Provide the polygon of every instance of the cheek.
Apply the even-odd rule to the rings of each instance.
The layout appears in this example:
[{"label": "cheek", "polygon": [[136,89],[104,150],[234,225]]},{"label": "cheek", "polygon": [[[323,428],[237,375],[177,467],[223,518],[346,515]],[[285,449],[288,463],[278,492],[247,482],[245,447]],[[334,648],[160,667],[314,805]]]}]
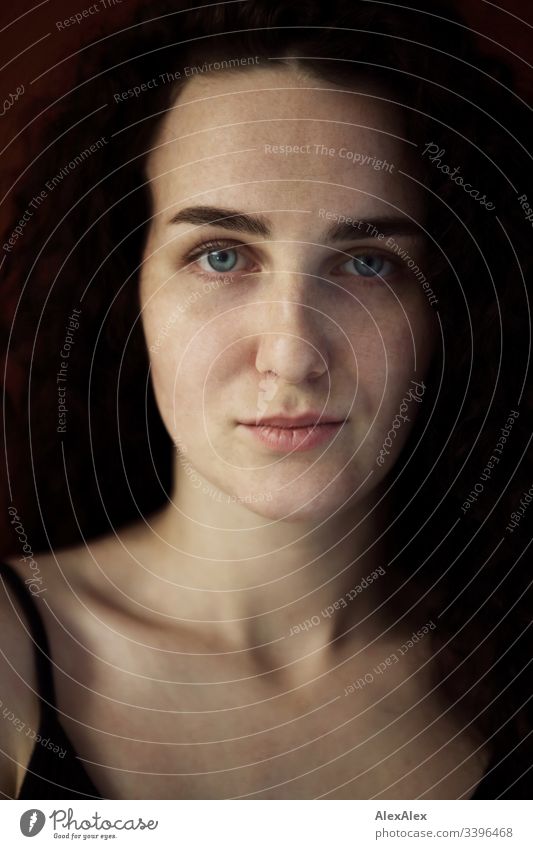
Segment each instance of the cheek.
[{"label": "cheek", "polygon": [[400,379],[402,375],[412,374],[420,369],[425,369],[428,358],[428,351],[431,335],[424,321],[420,321],[420,316],[412,311],[404,311],[400,308],[392,309],[379,309],[374,303],[368,311],[362,309],[353,311],[350,323],[346,330],[350,353],[359,381],[374,389],[379,398],[384,391],[388,395],[394,388],[394,381]]},{"label": "cheek", "polygon": [[[423,381],[427,374],[434,350],[436,337],[434,313],[423,304],[403,304],[403,308],[372,311],[373,321],[354,314],[350,334],[350,342],[355,354],[355,387],[361,407],[371,423],[372,439],[378,439],[381,433],[388,430],[414,380]],[[412,422],[404,422],[404,429],[406,434],[412,426]],[[354,408],[359,404],[356,396]]]},{"label": "cheek", "polygon": [[[231,322],[215,316],[211,319],[198,315],[198,309],[183,311],[170,308],[165,298],[156,296],[143,312],[143,326],[150,359],[152,382],[157,404],[164,422],[171,435],[176,437],[178,426],[181,434],[198,428],[198,422],[209,418],[209,411],[219,396],[225,374],[227,380],[228,370],[239,368],[238,346],[234,345],[235,339],[234,327]],[[192,441],[194,434],[190,434],[186,441]]]}]

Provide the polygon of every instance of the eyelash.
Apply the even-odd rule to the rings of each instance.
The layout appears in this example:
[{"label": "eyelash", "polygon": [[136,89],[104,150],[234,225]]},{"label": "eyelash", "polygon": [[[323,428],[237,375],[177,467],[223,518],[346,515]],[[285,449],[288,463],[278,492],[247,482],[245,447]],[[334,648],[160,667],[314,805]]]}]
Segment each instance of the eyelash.
[{"label": "eyelash", "polygon": [[[210,240],[200,244],[185,257],[187,266],[205,254],[219,250],[230,249],[236,250],[242,247],[246,247],[241,243],[232,243],[227,240],[214,239],[216,240]],[[221,273],[213,270],[212,275],[220,275]],[[205,274],[209,276],[207,272],[201,272]]]},{"label": "eyelash", "polygon": [[[242,243],[233,243],[227,240],[219,239],[214,239],[202,243],[196,247],[185,257],[184,256],[186,267],[205,255],[218,250],[224,250],[229,249],[238,251],[240,248],[247,247]],[[349,258],[343,260],[342,265],[348,264],[350,258],[355,259],[361,256],[378,256],[391,263],[394,268],[393,275],[396,274],[400,267],[399,263],[389,254],[378,251],[374,251],[368,249],[356,254],[351,254]],[[367,276],[353,274],[348,276],[356,277],[360,283],[375,286],[375,281],[381,279],[379,274]],[[199,274],[206,277],[223,276],[230,278],[235,275],[231,271],[227,272],[214,271],[208,272],[202,269]],[[384,277],[392,275],[381,275]]]}]

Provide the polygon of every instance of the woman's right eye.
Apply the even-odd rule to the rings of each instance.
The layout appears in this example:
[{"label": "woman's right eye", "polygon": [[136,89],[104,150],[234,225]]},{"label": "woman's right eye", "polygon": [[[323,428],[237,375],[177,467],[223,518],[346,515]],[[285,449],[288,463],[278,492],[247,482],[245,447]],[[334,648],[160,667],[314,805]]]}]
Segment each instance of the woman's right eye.
[{"label": "woman's right eye", "polygon": [[[229,248],[214,251],[204,254],[199,263],[202,270],[209,271],[209,270],[217,272],[226,273],[235,270],[240,257],[235,249]],[[207,263],[208,267],[202,266],[202,262]]]},{"label": "woman's right eye", "polygon": [[211,242],[200,246],[187,256],[187,260],[189,268],[193,265],[197,265],[200,271],[207,274],[231,274],[235,272],[242,271],[247,268],[247,259],[240,251],[238,246],[224,243]]}]

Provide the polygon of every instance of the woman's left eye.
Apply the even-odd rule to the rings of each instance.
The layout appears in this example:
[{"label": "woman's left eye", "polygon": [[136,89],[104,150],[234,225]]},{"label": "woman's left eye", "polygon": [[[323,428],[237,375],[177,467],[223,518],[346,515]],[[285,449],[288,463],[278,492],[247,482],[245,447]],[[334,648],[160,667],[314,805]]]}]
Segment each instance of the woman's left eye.
[{"label": "woman's left eye", "polygon": [[363,254],[352,257],[340,267],[347,273],[355,276],[368,277],[382,277],[387,276],[395,271],[395,264],[382,255],[369,253],[370,254]]}]

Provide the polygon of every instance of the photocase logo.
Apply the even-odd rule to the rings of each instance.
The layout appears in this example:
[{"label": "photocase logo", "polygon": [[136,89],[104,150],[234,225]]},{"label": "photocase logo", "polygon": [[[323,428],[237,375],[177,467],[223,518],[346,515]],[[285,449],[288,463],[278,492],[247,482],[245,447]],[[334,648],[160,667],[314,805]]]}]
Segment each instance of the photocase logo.
[{"label": "photocase logo", "polygon": [[20,821],[20,828],[23,835],[28,837],[32,837],[38,834],[44,827],[46,820],[45,814],[41,811],[37,809],[30,809],[22,814]]}]

